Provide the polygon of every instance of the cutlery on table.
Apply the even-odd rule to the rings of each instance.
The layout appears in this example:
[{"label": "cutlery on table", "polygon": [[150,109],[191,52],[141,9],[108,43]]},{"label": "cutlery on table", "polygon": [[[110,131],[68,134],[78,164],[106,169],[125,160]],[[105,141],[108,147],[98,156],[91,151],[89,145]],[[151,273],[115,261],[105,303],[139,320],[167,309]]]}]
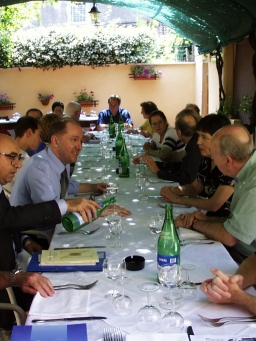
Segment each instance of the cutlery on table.
[{"label": "cutlery on table", "polygon": [[214,244],[214,241],[210,240],[197,240],[193,241],[180,241],[180,245],[183,246],[191,244]]},{"label": "cutlery on table", "polygon": [[113,330],[110,328],[104,328],[103,335],[103,340],[106,341],[123,341],[124,339],[122,332],[123,331],[119,328],[114,328]]},{"label": "cutlery on table", "polygon": [[86,285],[73,284],[59,285],[53,286],[55,290],[74,289],[81,290],[88,290],[93,287],[95,286],[95,285],[98,281],[97,279],[96,281],[90,284]]},{"label": "cutlery on table", "polygon": [[249,320],[256,320],[256,316],[244,317],[246,316],[242,317],[228,317],[212,318],[208,318],[203,316],[199,314],[197,315],[205,322],[219,322],[235,320],[244,320],[242,319]]},{"label": "cutlery on table", "polygon": [[64,231],[56,233],[59,235],[65,235],[70,234],[68,235],[78,233],[82,234],[87,235],[93,234],[95,232],[99,229],[101,228],[99,227],[93,230],[78,230],[74,232],[68,232]]},{"label": "cutlery on table", "polygon": [[191,337],[189,336],[194,335],[194,333],[192,327],[193,326],[188,326],[187,329],[187,333],[189,341],[191,341]]},{"label": "cutlery on table", "polygon": [[97,316],[92,316],[88,317],[71,317],[65,318],[41,319],[34,319],[33,318],[32,323],[40,323],[49,322],[66,321],[75,321],[92,320],[98,320],[107,319],[107,317]]},{"label": "cutlery on table", "polygon": [[255,323],[256,321],[256,317],[229,317],[217,319],[220,322],[215,322],[216,319],[212,319],[206,318],[198,314],[198,315],[207,325],[215,327],[220,327],[227,324],[234,324]]},{"label": "cutlery on table", "polygon": [[162,180],[160,179],[156,180],[152,180],[148,178],[147,181],[150,183],[174,183],[174,181]]},{"label": "cutlery on table", "polygon": [[92,248],[106,248],[106,246],[84,246],[80,247],[73,247],[67,248],[63,247],[59,248],[54,248],[54,250],[64,250],[77,249]]}]

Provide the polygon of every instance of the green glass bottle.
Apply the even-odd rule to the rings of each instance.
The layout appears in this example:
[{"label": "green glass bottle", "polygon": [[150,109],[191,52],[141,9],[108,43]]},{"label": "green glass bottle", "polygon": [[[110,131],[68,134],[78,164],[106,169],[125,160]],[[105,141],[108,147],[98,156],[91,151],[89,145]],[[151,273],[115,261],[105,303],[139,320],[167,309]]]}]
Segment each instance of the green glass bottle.
[{"label": "green glass bottle", "polygon": [[125,141],[123,138],[123,142],[119,157],[119,177],[124,178],[129,177],[129,162],[130,164],[129,154],[127,150]]},{"label": "green glass bottle", "polygon": [[172,210],[172,204],[166,204],[165,213],[165,218],[161,233],[160,234],[158,239],[157,250],[157,263],[159,267],[165,264],[180,264],[180,243],[176,228],[174,222]]},{"label": "green glass bottle", "polygon": [[116,137],[115,126],[114,122],[113,117],[114,116],[110,115],[109,130],[109,134],[110,138],[114,138]]},{"label": "green glass bottle", "polygon": [[[89,222],[85,222],[82,217],[79,213],[71,212],[73,213],[68,213],[63,216],[62,221],[63,227],[69,232],[73,232],[83,227],[88,224],[89,224]],[[112,197],[102,202],[98,203],[98,204],[103,207],[100,209],[96,209],[97,214],[97,218],[92,218],[93,221],[97,219],[106,208],[110,205],[115,203],[116,201],[115,197]]]},{"label": "green glass bottle", "polygon": [[118,133],[116,139],[115,149],[116,155],[116,159],[119,159],[119,155],[122,147],[123,141],[122,133],[121,128],[118,124]]},{"label": "green glass bottle", "polygon": [[124,123],[122,115],[122,113],[120,113],[118,125],[119,126],[121,127],[121,131],[124,131]]}]

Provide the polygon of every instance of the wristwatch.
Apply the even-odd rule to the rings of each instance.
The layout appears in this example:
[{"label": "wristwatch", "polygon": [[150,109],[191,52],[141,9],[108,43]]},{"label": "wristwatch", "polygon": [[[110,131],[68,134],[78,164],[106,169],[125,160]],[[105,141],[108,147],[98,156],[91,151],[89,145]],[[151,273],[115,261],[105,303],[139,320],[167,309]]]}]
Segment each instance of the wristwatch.
[{"label": "wristwatch", "polygon": [[19,287],[17,286],[19,285],[15,284],[15,275],[19,273],[23,272],[23,270],[19,268],[17,269],[15,269],[10,272],[10,283],[12,287]]}]

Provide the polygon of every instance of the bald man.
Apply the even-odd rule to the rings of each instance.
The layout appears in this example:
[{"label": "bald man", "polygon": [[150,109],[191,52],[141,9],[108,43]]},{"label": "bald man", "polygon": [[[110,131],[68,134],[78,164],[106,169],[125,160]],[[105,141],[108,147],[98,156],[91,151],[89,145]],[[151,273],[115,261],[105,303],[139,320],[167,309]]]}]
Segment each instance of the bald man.
[{"label": "bald man", "polygon": [[202,157],[199,148],[197,144],[198,136],[196,132],[196,128],[197,122],[196,116],[194,110],[190,109],[183,109],[176,117],[175,126],[176,132],[180,140],[186,145],[185,150],[186,150],[186,154],[180,162],[169,162],[171,163],[156,162],[148,155],[143,156],[147,164],[151,171],[155,174],[161,179],[173,181],[177,182],[181,185],[191,184],[196,178],[201,160]]},{"label": "bald man", "polygon": [[194,228],[194,230],[202,233],[208,238],[216,240],[221,242],[228,247],[232,247],[231,251],[235,251],[237,255],[241,255],[240,259],[245,258],[254,253],[256,249],[256,208],[255,204],[256,190],[256,156],[252,139],[247,129],[242,126],[236,125],[229,125],[222,128],[214,134],[211,140],[210,147],[213,160],[223,174],[235,178],[234,192],[230,208],[231,213],[228,218],[209,217],[198,211],[191,214],[183,214],[177,217],[175,223],[176,227]]},{"label": "bald man", "polygon": [[[66,112],[64,116],[64,118],[71,118],[76,121],[78,122],[80,118],[81,110],[81,106],[78,102],[74,101],[72,101],[68,103],[66,108]],[[82,139],[82,143],[87,143],[91,140],[97,140],[97,139],[94,134],[90,133],[87,133],[83,135]]]}]

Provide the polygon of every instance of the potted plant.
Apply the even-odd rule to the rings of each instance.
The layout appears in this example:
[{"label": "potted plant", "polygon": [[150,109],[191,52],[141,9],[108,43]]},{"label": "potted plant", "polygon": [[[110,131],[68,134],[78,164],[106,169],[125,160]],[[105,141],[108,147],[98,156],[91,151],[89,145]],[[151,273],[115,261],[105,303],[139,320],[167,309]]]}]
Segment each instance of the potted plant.
[{"label": "potted plant", "polygon": [[53,94],[45,95],[43,95],[39,93],[38,96],[39,101],[44,105],[45,105],[45,106],[49,104],[50,100],[55,96]]},{"label": "potted plant", "polygon": [[244,95],[243,94],[242,99],[238,107],[238,112],[241,114],[250,116],[249,117],[250,123],[251,125],[255,125],[254,118],[252,115],[252,103],[253,99],[252,96],[246,95]]},{"label": "potted plant", "polygon": [[132,66],[130,70],[131,71],[130,78],[134,78],[136,80],[146,80],[144,79],[153,80],[159,78],[160,78],[164,75],[163,74],[161,70],[154,69],[156,68],[152,65],[147,65],[149,66],[143,65],[134,65],[136,66]]},{"label": "potted plant", "polygon": [[88,93],[85,88],[83,89],[81,89],[79,93],[73,93],[75,96],[76,101],[80,103],[81,106],[95,106],[97,105],[99,101],[94,99],[94,93],[95,92],[91,91]]},{"label": "potted plant", "polygon": [[218,110],[217,109],[217,114],[222,114],[226,116],[231,119],[235,118],[234,117],[234,108],[233,103],[231,97],[230,97],[220,101],[220,106]]},{"label": "potted plant", "polygon": [[4,110],[13,109],[15,105],[15,103],[12,103],[10,98],[5,92],[4,94],[0,94],[0,110]]}]

